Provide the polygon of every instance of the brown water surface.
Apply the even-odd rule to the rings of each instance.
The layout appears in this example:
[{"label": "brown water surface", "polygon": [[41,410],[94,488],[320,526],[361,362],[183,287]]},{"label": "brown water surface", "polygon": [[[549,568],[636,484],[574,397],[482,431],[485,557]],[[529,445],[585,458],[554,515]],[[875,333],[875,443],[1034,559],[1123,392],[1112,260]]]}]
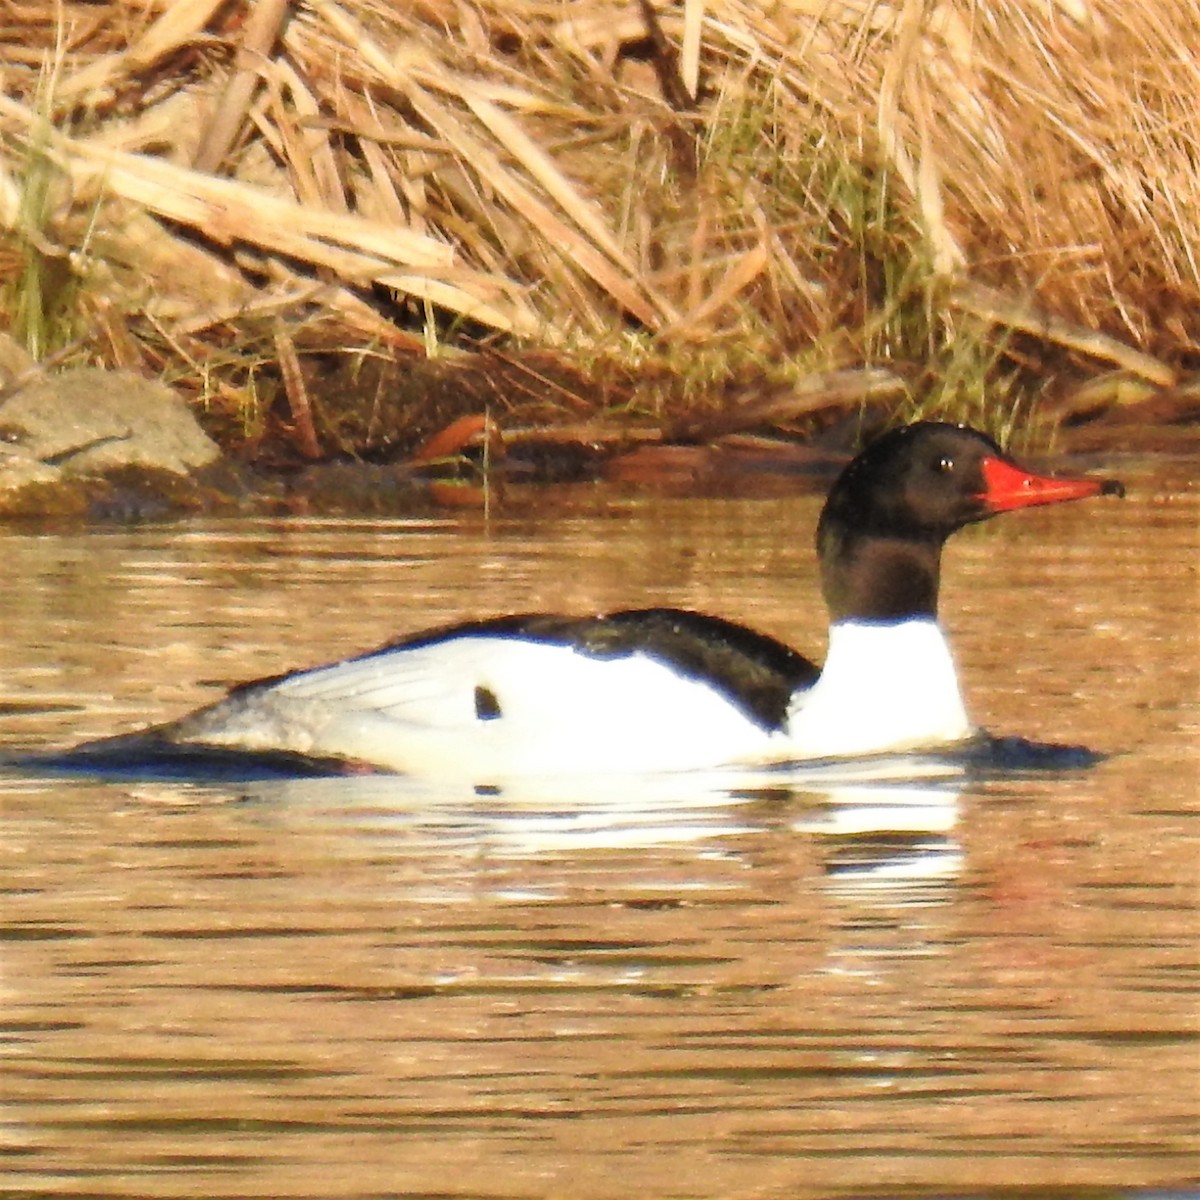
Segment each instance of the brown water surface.
[{"label": "brown water surface", "polygon": [[[720,780],[646,780],[477,795],[372,778],[209,785],[45,779],[19,771],[0,776],[0,1184],[2,1194],[146,1197],[739,1197],[1036,1195],[1200,1190],[1200,672],[1197,622],[1200,491],[1180,466],[1133,471],[1131,497],[1013,515],[954,539],[942,603],[975,717],[993,732],[1080,743],[1111,756],[1093,770],[894,788],[812,785],[739,793]],[[746,620],[819,657],[824,639],[810,541],[817,499],[639,499],[590,490],[533,514],[427,522],[253,521],[60,534],[0,533],[4,747],[50,747],[177,715],[235,681],[364,649],[403,631],[469,614],[678,603]]]}]

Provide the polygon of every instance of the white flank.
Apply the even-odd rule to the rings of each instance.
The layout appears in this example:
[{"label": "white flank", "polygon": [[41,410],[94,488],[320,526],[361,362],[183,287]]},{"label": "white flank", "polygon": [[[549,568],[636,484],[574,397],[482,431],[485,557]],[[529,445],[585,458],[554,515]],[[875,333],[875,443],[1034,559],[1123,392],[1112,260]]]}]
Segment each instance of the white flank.
[{"label": "white flank", "polygon": [[[187,739],[250,749],[285,749],[308,754],[355,759],[393,770],[489,783],[515,777],[549,773],[677,771],[765,758],[773,739],[719,693],[641,652],[609,660],[588,656],[566,646],[513,638],[464,636],[437,643],[383,653],[291,676],[259,694],[215,706],[187,728]],[[499,716],[483,720],[476,711],[476,688],[486,689],[499,709]]]},{"label": "white flank", "polygon": [[921,748],[959,741],[973,734],[960,692],[953,657],[940,627],[932,619],[914,619],[892,624],[846,621],[831,626],[828,654],[820,678],[812,688],[793,697],[785,735],[797,758],[856,756],[908,748]]},{"label": "white flank", "polygon": [[957,741],[971,734],[947,644],[934,621],[916,620],[889,626],[847,622],[832,627],[827,665],[815,686],[793,697],[785,731],[765,731],[717,690],[642,652],[605,659],[530,639],[467,635],[350,660],[290,676],[259,691],[242,692],[179,723],[181,740],[252,750],[280,750],[365,762],[384,769],[429,777],[486,784],[541,775],[693,771],[713,767],[867,755]]}]

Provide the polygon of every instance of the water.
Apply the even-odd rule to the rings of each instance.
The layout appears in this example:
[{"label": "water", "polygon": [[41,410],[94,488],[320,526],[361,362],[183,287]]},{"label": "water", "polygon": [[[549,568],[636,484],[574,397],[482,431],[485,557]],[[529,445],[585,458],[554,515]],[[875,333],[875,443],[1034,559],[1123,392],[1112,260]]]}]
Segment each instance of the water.
[{"label": "water", "polygon": [[[728,778],[558,785],[492,795],[369,778],[207,785],[0,777],[0,1194],[126,1197],[733,1197],[738,1196],[1200,1195],[1200,670],[1196,613],[1200,490],[1172,466],[1132,472],[1132,498],[1017,514],[957,537],[948,554],[943,604],[974,716],[994,732],[1081,743],[1111,756],[1094,770],[891,787],[817,778],[804,787],[731,788]],[[242,522],[67,533],[3,532],[1,745],[49,748],[179,714],[235,681],[360,650],[414,627],[491,611],[677,603],[738,617],[819,656],[823,647],[810,538],[816,499],[660,500],[588,491],[523,514],[426,522]]]}]

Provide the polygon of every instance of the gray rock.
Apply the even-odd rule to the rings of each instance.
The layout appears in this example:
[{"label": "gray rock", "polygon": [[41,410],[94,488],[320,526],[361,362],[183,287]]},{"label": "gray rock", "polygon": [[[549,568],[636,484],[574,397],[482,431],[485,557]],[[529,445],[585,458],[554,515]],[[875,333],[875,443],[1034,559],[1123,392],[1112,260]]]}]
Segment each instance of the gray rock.
[{"label": "gray rock", "polygon": [[14,491],[33,485],[54,484],[61,479],[62,473],[60,469],[47,465],[22,447],[0,443],[0,493]]},{"label": "gray rock", "polygon": [[[7,458],[0,461],[0,489],[24,485],[16,481],[26,468],[10,461],[13,479],[8,483],[4,461],[29,459],[67,475],[93,476],[131,465],[183,476],[212,463],[221,455],[218,446],[205,434],[184,402],[165,385],[125,371],[108,371],[97,368],[78,368],[31,381],[0,401],[0,440],[7,444]],[[48,482],[45,476],[28,482]]]}]

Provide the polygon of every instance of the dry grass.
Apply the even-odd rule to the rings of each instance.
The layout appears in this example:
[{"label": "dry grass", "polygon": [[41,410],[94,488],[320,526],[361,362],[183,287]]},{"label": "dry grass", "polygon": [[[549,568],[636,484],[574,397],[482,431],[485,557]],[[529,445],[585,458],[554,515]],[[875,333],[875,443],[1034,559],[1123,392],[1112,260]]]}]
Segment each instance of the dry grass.
[{"label": "dry grass", "polygon": [[[507,336],[581,357],[666,362],[682,380],[662,402],[730,404],[728,384],[753,368],[784,383],[859,366],[895,366],[912,404],[945,409],[999,381],[988,424],[1008,426],[1049,383],[1116,371],[1167,388],[1200,362],[1200,130],[1193,115],[1200,86],[1200,0],[786,0],[686,0],[682,3],[323,0],[156,0],[110,4],[0,0],[0,264],[10,263],[7,315],[39,309],[39,354],[82,337],[87,357],[186,378],[207,401],[253,410],[263,374],[279,377],[274,350],[428,354]],[[56,272],[72,279],[52,294],[43,281]]]}]

